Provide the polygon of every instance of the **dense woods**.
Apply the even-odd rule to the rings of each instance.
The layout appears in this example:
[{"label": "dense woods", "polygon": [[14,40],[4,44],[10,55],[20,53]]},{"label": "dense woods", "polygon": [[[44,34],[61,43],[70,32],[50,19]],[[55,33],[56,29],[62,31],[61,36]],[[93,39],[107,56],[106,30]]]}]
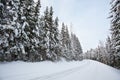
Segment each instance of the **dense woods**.
[{"label": "dense woods", "polygon": [[63,23],[62,25],[62,29],[60,30],[58,29],[59,25],[59,20],[57,16],[54,20],[53,16],[54,16],[52,7],[46,7],[46,10],[45,10],[43,15],[41,15],[41,9],[40,11],[41,5],[40,0],[37,0],[39,1],[35,3],[34,0],[0,0],[0,61],[14,61],[18,60],[29,61],[42,61],[47,60],[56,61],[62,59],[60,58],[64,58],[69,61],[72,60],[80,60],[82,51],[81,45],[78,39],[75,34],[69,32],[68,27],[68,26]]}]

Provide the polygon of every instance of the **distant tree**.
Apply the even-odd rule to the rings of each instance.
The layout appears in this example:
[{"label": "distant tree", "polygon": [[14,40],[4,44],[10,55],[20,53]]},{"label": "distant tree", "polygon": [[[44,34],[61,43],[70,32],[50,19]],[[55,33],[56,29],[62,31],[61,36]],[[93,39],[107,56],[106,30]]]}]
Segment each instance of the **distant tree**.
[{"label": "distant tree", "polygon": [[95,60],[96,60],[103,63],[108,64],[109,62],[109,58],[108,60],[109,54],[107,53],[106,46],[101,42],[100,42],[97,48],[93,49],[90,50],[85,53],[87,54],[83,54],[84,58]]},{"label": "distant tree", "polygon": [[115,60],[115,51],[112,41],[113,40],[109,37],[108,37],[106,43],[106,50],[108,54],[108,64],[112,66],[114,66],[115,62],[114,64]]},{"label": "distant tree", "polygon": [[80,43],[78,38],[76,36],[76,49],[77,53],[76,56],[77,60],[82,60],[82,54],[83,52],[82,47]]},{"label": "distant tree", "polygon": [[82,60],[82,53],[83,53],[81,45],[78,38],[77,38],[75,34],[71,33],[71,42],[72,50],[73,58],[76,60]]}]

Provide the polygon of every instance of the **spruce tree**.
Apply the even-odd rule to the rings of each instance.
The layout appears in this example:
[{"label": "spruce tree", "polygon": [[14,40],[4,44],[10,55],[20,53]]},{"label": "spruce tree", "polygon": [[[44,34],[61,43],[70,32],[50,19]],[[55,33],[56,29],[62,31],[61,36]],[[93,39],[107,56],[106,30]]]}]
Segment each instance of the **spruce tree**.
[{"label": "spruce tree", "polygon": [[67,58],[68,60],[72,60],[73,58],[72,51],[71,40],[68,29],[67,25],[66,24],[66,28],[65,37],[66,35],[65,40],[66,41],[65,44],[66,42],[67,54],[66,52]]},{"label": "spruce tree", "polygon": [[78,38],[77,38],[75,34],[71,33],[71,43],[72,49],[73,59],[76,60],[82,60],[82,55],[83,51],[82,53],[82,48]]},{"label": "spruce tree", "polygon": [[26,32],[29,39],[29,46],[28,44],[29,49],[26,50],[28,54],[28,57],[30,61],[35,61],[35,56],[37,59],[37,54],[38,56],[36,49],[35,49],[38,43],[37,44],[38,35],[39,37],[38,32],[39,34],[38,30],[38,26],[36,26],[36,22],[35,11],[34,0],[28,0],[27,3],[26,7],[29,7],[25,9],[27,10],[27,11],[25,15],[26,15],[26,20],[28,24],[29,25],[24,26],[27,28],[25,28],[25,32]]},{"label": "spruce tree", "polygon": [[62,50],[61,57],[62,57],[66,58],[65,53],[66,52],[65,45],[65,27],[64,23],[62,23],[62,27],[60,37],[61,44],[62,48],[61,46]]},{"label": "spruce tree", "polygon": [[20,30],[19,43],[20,50],[19,55],[19,59],[33,61],[35,61],[35,56],[36,58],[37,53],[35,49],[37,44],[37,40],[38,34],[39,33],[38,30],[38,26],[36,26],[37,21],[35,11],[34,1],[32,0],[20,0],[19,10],[18,15],[19,16],[18,21],[20,25],[20,29],[18,30]]},{"label": "spruce tree", "polygon": [[35,11],[35,20],[36,26],[35,24],[36,28],[37,32],[36,30],[37,34],[36,32],[36,43],[35,48],[37,56],[36,58],[38,62],[39,61],[43,60],[42,57],[42,53],[41,55],[42,49],[41,45],[42,47],[42,28],[41,30],[42,23],[40,22],[42,22],[40,14],[40,9],[41,7],[40,0],[38,0],[37,4],[36,2]]},{"label": "spruce tree", "polygon": [[41,44],[41,52],[40,52],[42,55],[42,59],[45,60],[47,59],[47,52],[49,52],[48,45],[50,44],[48,43],[49,41],[48,42],[49,38],[48,34],[49,36],[49,31],[48,18],[49,13],[48,8],[47,6],[43,16],[41,18],[41,25],[40,23],[42,31],[41,37],[42,35]]},{"label": "spruce tree", "polygon": [[18,56],[18,60],[25,60],[26,59],[26,55],[28,55],[28,51],[26,50],[29,50],[30,42],[30,40],[27,34],[28,32],[26,30],[27,27],[26,26],[30,25],[28,24],[26,16],[27,12],[27,6],[28,8],[27,3],[27,1],[25,0],[20,0],[20,4],[18,10],[19,10],[18,13],[18,23],[20,24],[19,27],[20,25],[19,30],[19,36],[17,40],[18,40],[18,44],[20,51],[19,49]]},{"label": "spruce tree", "polygon": [[48,34],[49,32],[48,36],[49,40],[48,41],[48,50],[47,55],[49,59],[53,59],[53,61],[56,57],[56,55],[54,51],[54,43],[55,45],[54,40],[54,26],[53,21],[54,23],[53,16],[53,8],[51,6],[49,11],[48,18]]},{"label": "spruce tree", "polygon": [[49,19],[49,22],[48,20],[49,24],[49,55],[48,56],[54,61],[58,59],[58,55],[60,55],[60,54],[59,50],[60,52],[59,44],[59,37],[58,24],[58,19],[57,17],[54,21],[53,18],[53,9],[54,8],[50,7],[49,16],[48,15]]},{"label": "spruce tree", "polygon": [[67,26],[64,25],[64,23],[62,23],[61,37],[61,41],[62,49],[62,55],[61,53],[62,57],[63,57],[67,60],[72,60],[73,56],[72,58],[72,50],[71,41],[69,33]]},{"label": "spruce tree", "polygon": [[76,49],[77,53],[75,58],[78,60],[82,60],[82,53],[83,53],[81,45],[78,38],[76,36],[75,39]]},{"label": "spruce tree", "polygon": [[1,39],[0,37],[1,44],[0,44],[1,46],[0,51],[3,55],[4,60],[9,60],[7,61],[15,60],[17,57],[17,50],[19,49],[16,42],[16,38],[18,35],[18,25],[17,21],[18,17],[17,13],[18,11],[19,0],[1,0],[0,5],[1,14],[0,12],[1,16],[0,17],[0,31],[2,35],[0,35]]},{"label": "spruce tree", "polygon": [[112,39],[108,36],[107,40],[106,41],[106,49],[108,56],[108,64],[112,66],[114,66],[115,62],[114,64],[115,60],[115,51],[112,41]]},{"label": "spruce tree", "polygon": [[61,48],[60,35],[58,28],[59,24],[58,21],[58,17],[56,17],[54,23],[54,27],[53,25],[54,29],[54,37],[53,35],[54,41],[53,39],[54,43],[54,52],[57,56],[56,57],[57,60],[59,60],[61,55]]},{"label": "spruce tree", "polygon": [[111,8],[112,6],[111,11],[111,19],[112,17],[111,24],[111,30],[112,34],[113,44],[115,48],[115,59],[116,67],[120,67],[120,23],[119,19],[120,11],[120,1],[118,0],[113,0],[111,3]]}]

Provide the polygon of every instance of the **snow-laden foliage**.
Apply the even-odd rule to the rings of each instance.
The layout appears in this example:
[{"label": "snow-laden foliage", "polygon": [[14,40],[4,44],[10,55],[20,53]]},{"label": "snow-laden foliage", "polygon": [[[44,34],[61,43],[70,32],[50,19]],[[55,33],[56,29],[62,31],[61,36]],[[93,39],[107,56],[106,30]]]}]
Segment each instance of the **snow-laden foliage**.
[{"label": "snow-laden foliage", "polygon": [[71,40],[72,52],[73,55],[75,60],[79,60],[78,59],[82,60],[82,53],[83,53],[81,45],[78,38],[77,38],[75,34],[71,33]]},{"label": "snow-laden foliage", "polygon": [[82,52],[83,54],[82,50],[81,45],[78,39],[75,34],[71,33],[71,37],[69,34],[69,32],[67,26],[65,26],[64,22],[62,25],[61,36],[61,40],[62,52],[62,56],[66,58],[68,60],[82,60]]},{"label": "snow-laden foliage", "polygon": [[115,0],[111,2],[111,25],[112,39],[112,43],[115,49],[114,55],[115,57],[115,62],[116,64],[114,65],[120,68],[120,0]]},{"label": "snow-laden foliage", "polygon": [[79,54],[83,52],[77,49],[81,49],[80,43],[79,43],[78,39],[73,41],[77,42],[72,44],[79,44],[75,46],[80,48],[76,48],[76,52],[74,52],[72,51],[74,47],[72,47],[71,37],[67,28],[67,25],[65,28],[65,36],[64,40],[65,42],[66,43],[62,42],[62,38],[61,35],[63,35],[63,34],[59,32],[58,28],[59,24],[57,16],[54,20],[53,13],[53,8],[51,7],[49,8],[47,7],[43,15],[40,15],[40,9],[41,7],[40,0],[38,0],[35,4],[34,0],[0,0],[0,61],[12,61],[17,60],[32,61],[38,61],[49,60],[53,61],[60,60],[62,56],[63,57],[64,57],[68,60],[80,60],[80,56]]},{"label": "snow-laden foliage", "polygon": [[17,23],[18,16],[17,12],[18,13],[19,0],[1,0],[0,5],[1,3],[0,8],[0,13],[1,11],[0,16],[0,47],[1,45],[0,50],[1,55],[3,55],[2,59],[0,60],[5,60],[10,61],[14,59],[15,61],[16,57],[16,56],[19,50],[19,45],[18,47],[17,39],[19,35],[18,36],[19,30],[18,31],[19,25],[18,21]]}]

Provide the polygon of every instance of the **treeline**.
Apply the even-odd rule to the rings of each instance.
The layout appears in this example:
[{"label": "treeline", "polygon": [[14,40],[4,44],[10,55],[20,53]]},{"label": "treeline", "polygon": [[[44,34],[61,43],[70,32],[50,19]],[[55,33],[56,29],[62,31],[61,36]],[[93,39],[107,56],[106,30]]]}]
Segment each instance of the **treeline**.
[{"label": "treeline", "polygon": [[111,36],[106,39],[106,43],[101,45],[101,43],[96,49],[92,49],[86,52],[84,56],[84,58],[96,60],[112,66],[120,69],[120,0],[112,0],[110,4],[111,4],[111,8],[110,11],[111,9],[110,13],[110,17],[108,18],[111,18],[111,26],[110,28],[111,32]]},{"label": "treeline", "polygon": [[116,50],[114,48],[110,37],[107,38],[105,43],[101,42],[99,44],[97,48],[88,50],[89,51],[85,52],[84,56],[83,54],[84,59],[89,59],[96,60],[100,62],[104,63],[111,66],[115,67],[116,63],[115,62],[115,58],[116,58],[113,51]]},{"label": "treeline", "polygon": [[40,9],[41,7],[40,0],[37,0],[39,1],[35,3],[34,0],[0,0],[0,61],[14,61],[18,60],[29,61],[42,61],[47,60],[56,61],[62,59],[60,58],[64,58],[69,61],[72,60],[80,60],[82,59],[81,55],[82,51],[81,45],[78,39],[75,34],[71,33],[69,33],[68,27],[63,22],[61,31],[58,30],[59,23],[58,22],[58,18],[53,19],[53,9],[51,6],[50,8],[46,7],[46,10],[45,10],[43,15],[40,15],[41,10]]}]

